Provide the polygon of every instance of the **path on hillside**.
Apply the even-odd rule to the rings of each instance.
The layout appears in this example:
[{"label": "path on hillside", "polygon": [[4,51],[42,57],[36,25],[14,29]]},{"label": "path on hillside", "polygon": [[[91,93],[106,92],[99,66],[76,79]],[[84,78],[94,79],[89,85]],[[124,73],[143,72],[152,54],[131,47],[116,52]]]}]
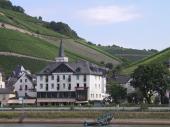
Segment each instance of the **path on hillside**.
[{"label": "path on hillside", "polygon": [[12,56],[19,57],[32,59],[37,60],[49,62],[52,62],[52,60],[42,58],[31,56],[20,54],[12,52],[0,52],[0,56]]},{"label": "path on hillside", "polygon": [[[80,44],[82,43],[77,43],[76,42],[68,38],[66,38],[62,41],[64,42],[62,43],[67,43],[67,41],[65,39],[69,39],[70,46],[66,44],[65,47],[66,50],[72,49],[72,53],[77,52],[81,53],[78,55],[81,55],[85,57],[88,56],[90,56],[91,61],[94,57],[96,59],[94,60],[99,62],[103,60],[103,61],[110,62],[116,65],[117,65],[120,63],[116,60],[115,60],[112,58],[100,52],[86,46],[85,47],[87,48],[84,48],[84,45]],[[39,38],[46,41],[47,42],[56,46],[59,47],[59,43],[55,43],[60,41],[59,38],[54,37],[45,35],[37,34],[33,32],[31,32],[27,30],[20,28],[17,27],[12,25],[0,22],[0,28],[8,29],[17,31],[23,33]],[[86,56],[84,56],[84,52],[86,52]],[[4,24],[4,27],[2,27],[2,24]],[[75,46],[75,42],[76,44]]]}]

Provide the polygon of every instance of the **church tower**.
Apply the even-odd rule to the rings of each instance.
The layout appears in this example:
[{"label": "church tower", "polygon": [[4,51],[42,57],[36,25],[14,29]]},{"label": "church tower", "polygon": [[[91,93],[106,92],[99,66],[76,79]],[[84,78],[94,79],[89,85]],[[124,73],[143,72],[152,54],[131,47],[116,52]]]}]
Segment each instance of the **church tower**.
[{"label": "church tower", "polygon": [[62,39],[60,43],[59,53],[58,57],[55,58],[56,62],[68,62],[68,57],[65,57],[64,52],[63,44]]}]

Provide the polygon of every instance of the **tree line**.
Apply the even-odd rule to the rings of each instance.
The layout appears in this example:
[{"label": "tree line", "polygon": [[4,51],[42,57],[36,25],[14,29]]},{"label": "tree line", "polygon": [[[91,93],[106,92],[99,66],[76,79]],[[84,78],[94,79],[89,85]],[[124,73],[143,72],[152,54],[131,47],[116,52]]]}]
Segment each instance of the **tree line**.
[{"label": "tree line", "polygon": [[10,1],[4,0],[0,0],[0,8],[8,9],[11,10],[16,11],[22,13],[26,12],[25,11],[21,6],[17,6],[13,5]]}]

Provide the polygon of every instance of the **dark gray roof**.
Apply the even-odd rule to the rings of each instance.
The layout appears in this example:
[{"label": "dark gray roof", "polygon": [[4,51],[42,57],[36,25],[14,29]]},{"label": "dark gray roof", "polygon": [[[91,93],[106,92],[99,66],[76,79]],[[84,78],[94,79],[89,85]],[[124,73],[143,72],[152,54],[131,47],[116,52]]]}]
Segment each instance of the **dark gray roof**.
[{"label": "dark gray roof", "polygon": [[0,88],[0,94],[9,94],[14,92],[12,91],[8,88]]},{"label": "dark gray roof", "polygon": [[[70,72],[70,71],[74,73],[75,74],[87,74],[100,75],[104,75],[106,70],[105,68],[102,68],[95,64],[91,63],[87,61],[81,60],[82,61],[70,62],[61,63],[59,62],[53,62],[48,65],[39,73],[38,73],[39,75],[43,74],[47,74],[48,75],[55,72],[57,73],[58,71],[58,73],[63,71],[64,70],[66,72]],[[62,69],[63,68],[65,69]]]},{"label": "dark gray roof", "polygon": [[59,57],[64,57],[64,51],[62,39],[60,43],[59,53]]},{"label": "dark gray roof", "polygon": [[125,84],[130,80],[130,76],[118,75],[116,75],[114,79],[114,81],[115,81],[121,84]]},{"label": "dark gray roof", "polygon": [[22,72],[26,70],[25,69],[22,65],[17,65],[16,67],[12,72],[11,77],[17,78],[21,76]]}]

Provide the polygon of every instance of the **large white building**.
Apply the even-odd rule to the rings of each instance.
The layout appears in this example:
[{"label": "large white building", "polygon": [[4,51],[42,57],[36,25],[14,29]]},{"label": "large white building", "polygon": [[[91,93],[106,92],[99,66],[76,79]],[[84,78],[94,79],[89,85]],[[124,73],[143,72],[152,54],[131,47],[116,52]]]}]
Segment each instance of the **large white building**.
[{"label": "large white building", "polygon": [[86,103],[89,101],[99,101],[104,100],[102,99],[106,97],[106,78],[105,76],[106,70],[94,64],[87,61],[83,61],[83,60],[75,62],[69,62],[67,57],[64,56],[64,50],[61,42],[60,46],[59,55],[60,56],[55,59],[55,62],[50,63],[49,65],[44,68],[41,72],[37,74],[37,87],[36,85],[37,93],[37,103],[41,105],[46,104],[44,105],[51,104],[59,104],[64,103],[62,104],[69,103]]}]

